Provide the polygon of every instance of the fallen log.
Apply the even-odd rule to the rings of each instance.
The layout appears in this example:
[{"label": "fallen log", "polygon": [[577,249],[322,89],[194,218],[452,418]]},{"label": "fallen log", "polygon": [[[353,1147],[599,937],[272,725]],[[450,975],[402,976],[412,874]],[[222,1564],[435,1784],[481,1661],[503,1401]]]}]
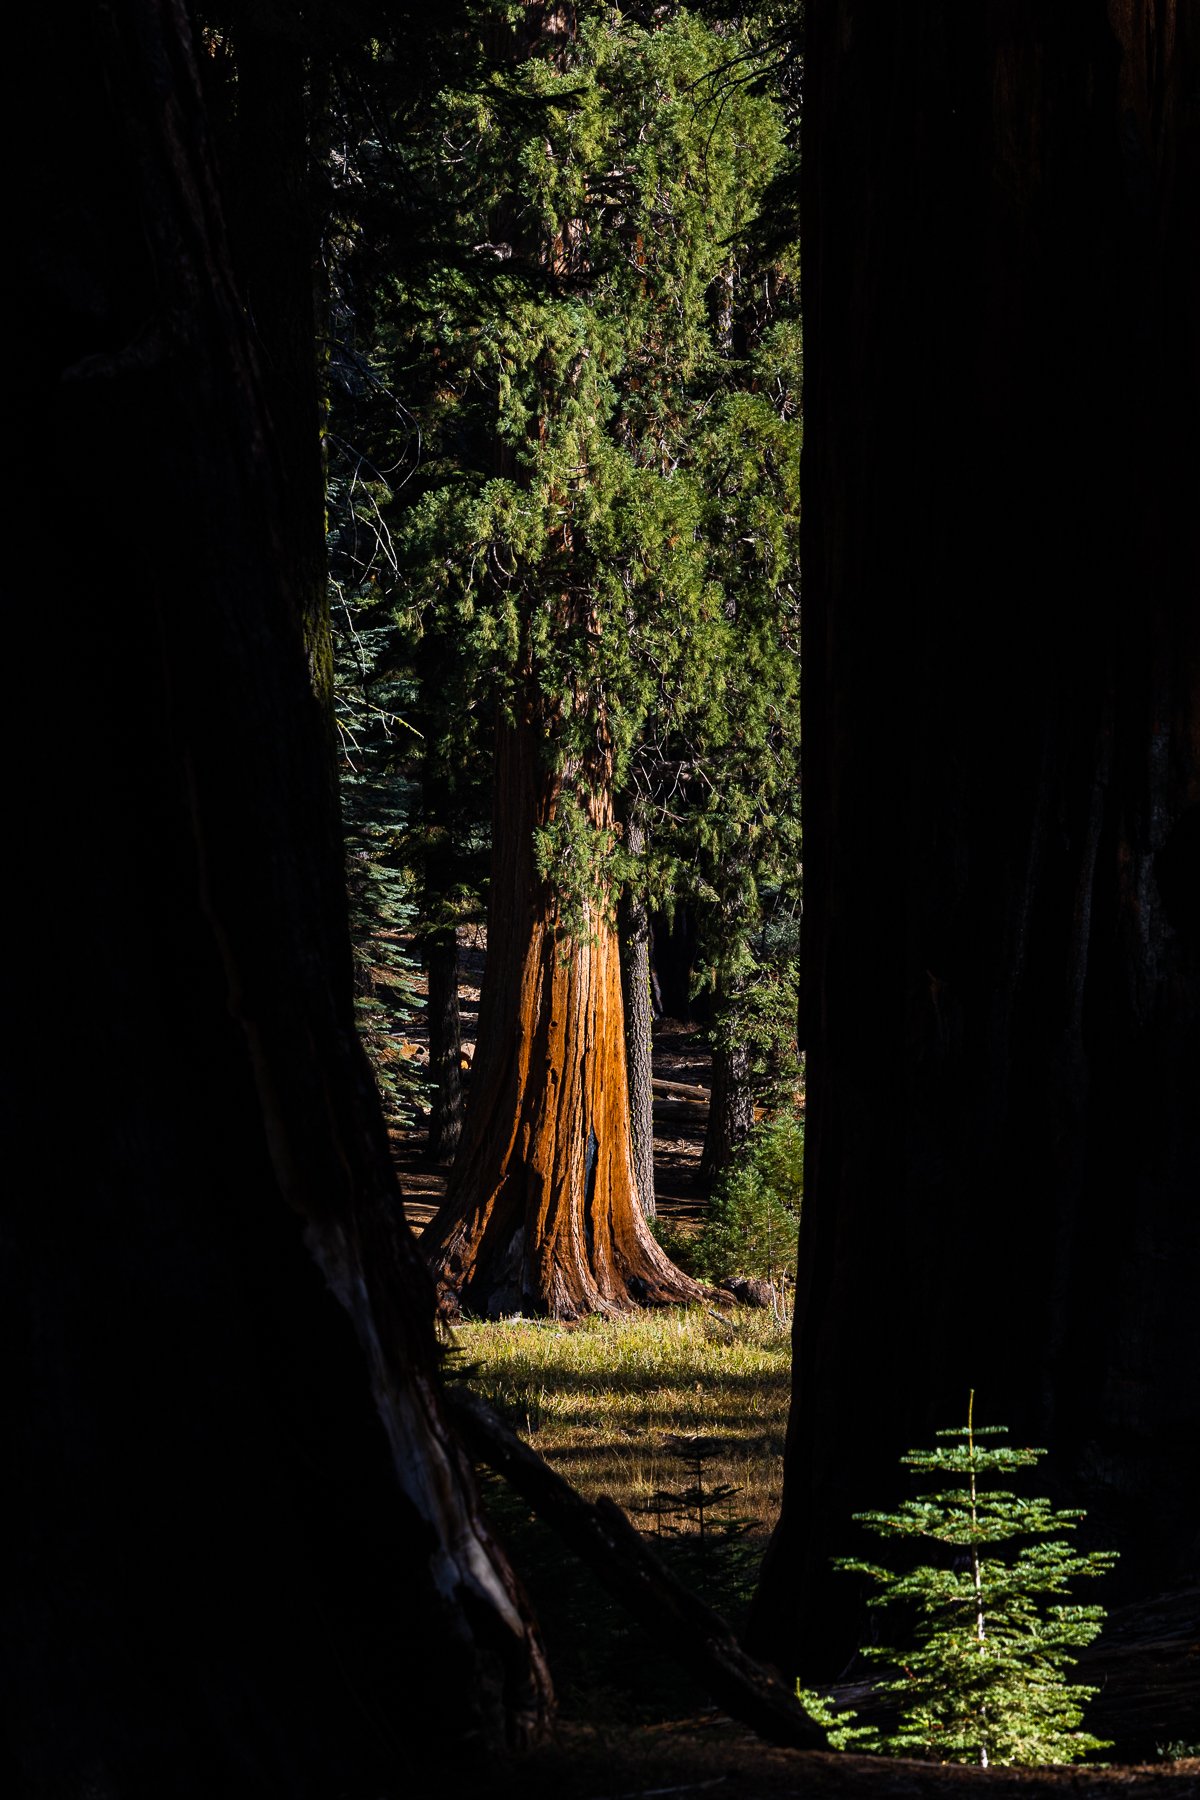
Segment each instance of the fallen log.
[{"label": "fallen log", "polygon": [[707,1106],[710,1102],[711,1094],[709,1089],[698,1084],[685,1083],[654,1077],[652,1081],[652,1091],[656,1097],[668,1097],[699,1102]]},{"label": "fallen log", "polygon": [[447,1388],[447,1402],[456,1427],[470,1454],[497,1472],[599,1577],[611,1593],[649,1630],[667,1654],[688,1670],[721,1709],[771,1743],[794,1748],[825,1749],[825,1738],[780,1679],[745,1653],[728,1623],[683,1585],[662,1563],[619,1506],[607,1497],[589,1503],[511,1430],[484,1401],[459,1383]]},{"label": "fallen log", "polygon": [[686,1121],[702,1126],[707,1117],[708,1108],[706,1103],[669,1097],[653,1096],[653,1114],[656,1119]]}]

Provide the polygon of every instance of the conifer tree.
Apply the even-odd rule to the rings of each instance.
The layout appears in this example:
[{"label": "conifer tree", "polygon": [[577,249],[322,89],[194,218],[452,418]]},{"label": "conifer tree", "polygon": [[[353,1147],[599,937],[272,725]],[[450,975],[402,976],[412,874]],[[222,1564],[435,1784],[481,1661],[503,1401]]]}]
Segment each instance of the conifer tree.
[{"label": "conifer tree", "polygon": [[1068,1681],[1065,1673],[1102,1627],[1104,1608],[1071,1603],[1065,1598],[1074,1579],[1102,1575],[1117,1559],[1110,1551],[1075,1552],[1059,1534],[1073,1529],[1083,1513],[1055,1509],[1047,1498],[1024,1498],[996,1481],[1036,1463],[1044,1451],[991,1442],[1007,1435],[1004,1427],[975,1427],[973,1391],[965,1427],[937,1432],[937,1448],[910,1452],[900,1460],[923,1477],[942,1477],[936,1489],[904,1502],[893,1512],[854,1515],[868,1530],[885,1539],[915,1539],[940,1549],[941,1560],[901,1572],[857,1557],[840,1558],[834,1566],[867,1576],[878,1588],[869,1605],[902,1607],[915,1616],[911,1647],[866,1646],[865,1654],[897,1671],[879,1686],[901,1702],[900,1727],[887,1733],[853,1726],[849,1736],[861,1746],[944,1761],[1001,1764],[1071,1763],[1106,1744],[1080,1728],[1083,1703],[1098,1690]]},{"label": "conifer tree", "polygon": [[[733,24],[706,25],[681,10],[642,16],[617,7],[506,8],[490,3],[464,10],[452,46],[434,56],[419,130],[411,130],[407,89],[386,49],[370,73],[375,102],[344,140],[338,192],[362,221],[342,234],[352,253],[338,275],[334,466],[345,485],[368,618],[382,600],[393,608],[415,680],[409,777],[425,797],[426,837],[470,839],[452,820],[472,791],[494,789],[488,971],[467,1134],[452,1187],[477,1197],[488,1219],[501,1186],[512,1203],[492,1233],[509,1246],[519,1228],[519,1191],[549,1184],[551,1212],[573,1181],[596,1216],[558,1236],[603,1263],[607,1213],[652,1203],[652,1182],[622,1148],[630,1123],[595,1102],[618,1091],[623,1050],[619,983],[605,972],[619,893],[653,902],[703,886],[708,974],[742,996],[759,964],[749,947],[781,890],[778,865],[794,864],[797,672],[795,554],[799,437],[795,272],[763,260],[757,211],[784,154],[784,113],[759,78],[759,52]],[[597,1068],[577,1120],[551,1092],[517,1130],[506,1117],[527,1101],[495,1090],[519,1065],[511,1051],[535,1016],[565,1019],[581,1045],[558,1060]],[[668,1273],[652,1240],[627,1220],[617,1275],[521,1278],[522,1303],[565,1308],[692,1291]],[[422,938],[446,917],[447,857],[418,850],[410,864],[422,887]],[[474,1257],[480,1234],[470,1225],[471,1250],[446,1283],[484,1306],[514,1286]],[[557,999],[581,956],[597,971]],[[544,1146],[569,1146],[565,1163],[540,1169]],[[548,1088],[540,1054],[529,1083]],[[497,1163],[517,1145],[519,1169]]]},{"label": "conifer tree", "polygon": [[[453,145],[441,186],[472,260],[431,271],[425,292],[404,302],[404,353],[439,371],[421,421],[427,462],[397,523],[407,616],[444,632],[498,711],[488,961],[468,1120],[446,1207],[426,1236],[447,1299],[564,1313],[695,1294],[645,1230],[631,1158],[615,922],[617,895],[632,866],[616,820],[621,796],[639,788],[633,765],[649,739],[657,746],[732,691],[751,621],[772,614],[780,577],[751,513],[775,482],[770,437],[781,429],[749,363],[727,340],[740,248],[781,148],[780,117],[764,95],[716,85],[721,67],[743,47],[732,27],[716,31],[681,12],[644,27],[608,8],[548,14],[526,60],[498,61],[475,88],[444,94],[434,146]],[[714,466],[738,472],[767,460],[768,484],[753,497],[733,472],[713,486]],[[740,589],[753,563],[753,601]]]}]

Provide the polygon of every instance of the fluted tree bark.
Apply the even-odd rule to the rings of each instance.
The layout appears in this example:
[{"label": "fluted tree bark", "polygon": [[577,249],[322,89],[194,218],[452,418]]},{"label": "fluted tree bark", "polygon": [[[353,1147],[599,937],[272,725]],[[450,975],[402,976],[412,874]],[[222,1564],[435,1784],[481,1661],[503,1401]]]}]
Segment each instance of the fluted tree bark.
[{"label": "fluted tree bark", "polygon": [[1057,1499],[1089,1508],[1088,1531],[1122,1555],[1107,1597],[1143,1595],[1197,1565],[1191,1446],[1200,1438],[1200,1375],[1193,1303],[1200,1286],[1200,875],[1200,619],[1197,553],[1197,47],[1194,13],[1169,2],[979,9],[809,0],[803,171],[806,408],[803,482],[805,919],[801,1042],[807,1052],[807,1158],[783,1517],[764,1570],[751,1637],[760,1652],[816,1678],[840,1671],[864,1627],[829,1559],[851,1547],[851,1512],[889,1502],[895,1456],[957,1416],[972,1385],[988,1415],[1049,1450]]},{"label": "fluted tree bark", "polygon": [[[539,615],[548,608],[559,642],[599,642],[607,628],[585,579],[562,469],[548,481],[554,507],[542,549],[557,568],[559,592],[521,596],[515,700],[498,710],[487,950],[469,1106],[444,1205],[421,1237],[444,1309],[498,1316],[528,1312],[567,1319],[701,1297],[704,1290],[670,1263],[649,1230],[634,1169],[616,899],[602,875],[573,887],[564,869],[538,867],[538,840],[574,810],[594,847],[614,837],[614,757],[609,706],[601,685],[576,674],[558,692],[547,668],[555,660]],[[514,206],[503,227],[548,289],[580,280],[586,269],[588,233],[581,220],[568,217],[530,229],[535,211]],[[565,68],[579,28],[574,4],[528,4],[497,48],[503,57],[540,56],[553,68]],[[558,379],[544,350],[537,403],[525,424],[530,443],[545,447],[568,412],[587,354]],[[510,477],[519,463],[509,430],[496,432],[493,450],[497,471]],[[589,719],[589,747],[568,749],[567,720]]]},{"label": "fluted tree bark", "polygon": [[[700,1297],[703,1290],[670,1263],[651,1235],[643,1213],[632,1158],[618,939],[612,905],[602,893],[587,908],[582,930],[564,922],[555,881],[535,868],[534,839],[559,801],[562,783],[545,765],[540,698],[532,693],[525,718],[498,726],[486,972],[467,1117],[445,1204],[421,1238],[445,1307],[494,1316],[523,1312],[565,1318]],[[602,832],[612,825],[611,772],[602,754],[591,782],[594,827]]]}]

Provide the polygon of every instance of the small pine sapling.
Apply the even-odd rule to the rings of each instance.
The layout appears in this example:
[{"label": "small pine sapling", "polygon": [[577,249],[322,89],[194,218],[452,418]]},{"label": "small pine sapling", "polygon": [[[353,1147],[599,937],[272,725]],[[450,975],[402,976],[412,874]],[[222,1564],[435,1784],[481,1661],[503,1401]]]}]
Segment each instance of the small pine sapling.
[{"label": "small pine sapling", "polygon": [[[716,1511],[741,1490],[736,1486],[721,1482],[709,1485],[706,1479],[708,1464],[724,1453],[725,1447],[720,1441],[698,1435],[684,1436],[674,1435],[667,1438],[668,1453],[686,1472],[687,1484],[679,1489],[658,1489],[637,1510],[654,1517],[656,1535],[693,1535],[702,1554],[715,1546],[724,1547],[740,1539],[750,1528],[747,1520],[714,1518]],[[666,1521],[683,1519],[683,1526]]]},{"label": "small pine sapling", "polygon": [[[866,1739],[853,1727],[856,1746],[945,1761],[1000,1765],[1070,1763],[1108,1745],[1080,1728],[1083,1703],[1098,1690],[1067,1681],[1065,1671],[1102,1628],[1104,1608],[1064,1602],[1072,1580],[1104,1574],[1116,1560],[1115,1552],[1074,1553],[1059,1534],[1074,1528],[1082,1512],[1055,1510],[1046,1498],[1025,1499],[995,1482],[1036,1462],[1045,1452],[980,1441],[1006,1436],[1005,1427],[975,1427],[972,1390],[966,1427],[936,1433],[941,1442],[934,1450],[911,1452],[900,1460],[921,1476],[943,1477],[941,1486],[886,1513],[862,1513],[855,1517],[878,1537],[922,1539],[943,1549],[943,1567],[924,1563],[904,1573],[855,1558],[840,1558],[834,1566],[869,1577],[879,1588],[869,1605],[902,1605],[917,1615],[912,1648],[868,1647],[864,1653],[897,1671],[879,1687],[900,1702],[899,1728]],[[1011,1554],[1019,1539],[1033,1540]]]}]

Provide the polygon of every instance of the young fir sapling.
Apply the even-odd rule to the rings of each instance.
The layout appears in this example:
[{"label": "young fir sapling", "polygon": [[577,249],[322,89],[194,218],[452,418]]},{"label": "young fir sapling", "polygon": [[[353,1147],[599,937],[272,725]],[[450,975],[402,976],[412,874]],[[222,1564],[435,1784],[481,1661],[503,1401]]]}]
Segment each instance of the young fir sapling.
[{"label": "young fir sapling", "polygon": [[[854,1724],[822,1697],[798,1690],[802,1701],[829,1732],[832,1745],[982,1765],[1070,1763],[1107,1744],[1081,1729],[1082,1704],[1098,1690],[1068,1681],[1064,1672],[1101,1630],[1104,1608],[1064,1603],[1070,1583],[1078,1577],[1102,1575],[1116,1560],[1115,1552],[1074,1553],[1058,1534],[1074,1528],[1082,1512],[1055,1510],[1046,1498],[1025,1499],[994,1482],[1037,1461],[1045,1451],[978,1442],[1005,1436],[1005,1427],[975,1427],[972,1390],[966,1427],[936,1433],[943,1442],[931,1451],[912,1451],[900,1460],[922,1476],[945,1477],[940,1488],[904,1502],[893,1512],[854,1515],[872,1532],[884,1538],[917,1538],[950,1551],[950,1566],[922,1564],[904,1573],[854,1557],[839,1558],[834,1566],[866,1576],[880,1589],[868,1602],[875,1606],[902,1605],[917,1616],[910,1647],[868,1646],[864,1653],[895,1671],[877,1690],[900,1702],[899,1726],[891,1730]],[[1013,1555],[1005,1552],[1021,1538],[1033,1539]]]}]

